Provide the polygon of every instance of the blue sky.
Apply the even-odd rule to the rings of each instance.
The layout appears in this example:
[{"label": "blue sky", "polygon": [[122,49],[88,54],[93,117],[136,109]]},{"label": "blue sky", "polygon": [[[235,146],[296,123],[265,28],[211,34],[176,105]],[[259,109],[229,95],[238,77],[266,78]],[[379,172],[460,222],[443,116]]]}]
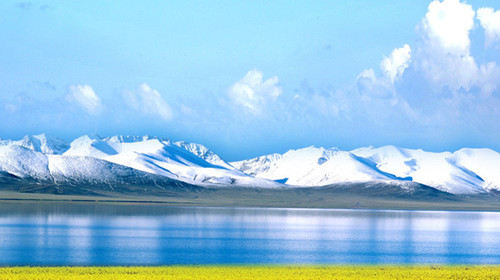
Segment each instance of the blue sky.
[{"label": "blue sky", "polygon": [[500,150],[500,31],[500,4],[495,1],[443,1],[103,1],[1,1],[0,6],[0,94],[0,138],[19,138],[26,134],[46,133],[70,140],[83,134],[96,133],[105,136],[119,134],[154,135],[204,144],[228,160],[235,160],[312,145],[349,149],[370,145],[378,146],[390,144],[435,151],[454,150],[463,147],[487,147]]}]

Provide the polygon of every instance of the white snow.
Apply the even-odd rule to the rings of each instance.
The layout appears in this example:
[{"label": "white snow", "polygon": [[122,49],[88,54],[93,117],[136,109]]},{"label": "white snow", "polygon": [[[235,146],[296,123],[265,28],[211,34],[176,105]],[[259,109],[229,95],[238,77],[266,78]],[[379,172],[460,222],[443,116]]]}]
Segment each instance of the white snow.
[{"label": "white snow", "polygon": [[407,149],[391,146],[385,146],[380,148],[368,147],[356,149],[349,152],[339,150],[335,148],[329,149],[310,147],[297,150],[291,150],[282,155],[274,154],[243,161],[233,162],[231,164],[250,175],[275,180],[280,180],[293,185],[319,186],[342,182],[365,182],[377,180],[391,180],[397,182],[410,180],[447,192],[457,194],[469,194],[482,193],[492,189],[500,190],[500,153],[487,149],[463,149],[453,153],[449,152],[435,153],[421,150]]},{"label": "white snow", "polygon": [[393,146],[359,148],[351,151],[343,151],[336,148],[318,148],[313,146],[296,150],[291,150],[283,154],[273,154],[242,161],[228,163],[203,145],[183,142],[173,142],[168,139],[148,136],[116,136],[105,138],[94,135],[85,135],[76,139],[70,145],[62,140],[42,135],[26,136],[20,140],[0,140],[0,170],[22,178],[28,178],[36,180],[77,180],[106,182],[124,176],[134,176],[134,171],[148,173],[199,185],[214,186],[235,186],[284,187],[283,183],[294,186],[320,186],[338,183],[382,181],[403,185],[410,180],[453,194],[471,194],[487,192],[491,190],[500,190],[500,154],[490,149],[464,149],[454,152],[428,152],[421,150],[400,148]]},{"label": "white snow", "polygon": [[297,150],[291,150],[282,155],[274,154],[266,157],[262,157],[251,160],[231,163],[236,167],[240,168],[249,174],[264,178],[286,182],[286,184],[308,186],[318,186],[344,182],[363,182],[377,180],[387,180],[398,179],[394,175],[385,173],[377,168],[372,162],[348,152],[339,150],[335,148],[327,149],[313,146]]},{"label": "white snow", "polygon": [[500,190],[500,154],[490,149],[470,149],[464,148],[454,153],[456,160],[460,165],[469,170],[473,170],[475,174],[476,174],[485,182],[483,186],[486,189],[493,189]]},{"label": "white snow", "polygon": [[280,185],[275,182],[252,177],[233,167],[203,145],[183,142],[173,142],[167,139],[154,137],[115,136],[108,138],[102,138],[98,136],[91,136],[85,135],[72,142],[71,147],[64,155],[69,156],[81,156],[97,158],[146,172],[192,183],[207,185],[234,185],[247,186],[276,187]]},{"label": "white snow", "polygon": [[18,177],[39,180],[51,180],[51,175],[48,166],[48,158],[45,154],[28,149],[22,146],[10,144],[12,145],[9,145],[0,146],[0,171],[7,172]]},{"label": "white snow", "polygon": [[17,141],[7,140],[0,140],[0,146],[4,146],[15,145],[23,147],[37,152],[41,152],[45,154],[61,154],[69,148],[69,144],[62,140],[58,138],[53,137],[49,137],[44,134],[38,135],[27,135],[22,139]]},{"label": "white snow", "polygon": [[438,153],[428,152],[421,150],[405,149],[392,146],[387,146],[379,148],[368,147],[351,151],[372,161],[382,170],[394,174],[400,177],[411,177],[412,180],[447,192],[453,193],[468,194],[484,192],[484,183],[473,171],[462,166],[454,153],[446,152]]}]

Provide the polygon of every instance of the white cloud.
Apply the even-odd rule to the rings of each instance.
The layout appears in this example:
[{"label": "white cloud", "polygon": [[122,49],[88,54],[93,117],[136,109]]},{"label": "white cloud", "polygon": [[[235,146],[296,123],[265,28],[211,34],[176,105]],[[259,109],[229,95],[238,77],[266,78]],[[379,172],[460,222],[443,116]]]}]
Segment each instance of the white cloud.
[{"label": "white cloud", "polygon": [[500,10],[494,11],[494,9],[489,7],[485,8],[479,8],[477,11],[477,18],[480,22],[480,25],[485,29],[486,44],[489,45],[496,41],[500,41]]},{"label": "white cloud", "polygon": [[429,82],[437,89],[448,87],[451,91],[456,91],[462,88],[466,91],[469,91],[475,84],[477,80],[478,68],[474,58],[470,55],[457,55],[444,52],[441,50],[431,50],[420,57],[419,66]]},{"label": "white cloud", "polygon": [[[470,33],[474,26],[475,13],[471,6],[456,0],[444,0],[431,2],[425,16],[417,27],[418,34],[420,38],[414,51],[407,44],[401,48],[394,49],[391,54],[383,59],[380,65],[381,74],[377,75],[373,69],[364,70],[357,76],[357,84],[360,95],[360,106],[364,108],[368,116],[386,121],[395,116],[406,116],[408,120],[425,125],[432,125],[437,123],[446,124],[473,114],[468,111],[473,108],[490,108],[489,103],[495,104],[496,97],[492,94],[499,88],[500,76],[500,67],[493,61],[482,64],[477,63],[471,52],[471,40]],[[471,103],[478,104],[484,103],[485,106],[476,106]],[[383,119],[383,115],[389,116]]]},{"label": "white cloud", "polygon": [[474,26],[475,13],[471,6],[458,0],[445,0],[441,2],[436,0],[429,5],[427,13],[418,28],[421,32],[422,39],[422,43],[420,47],[417,51],[417,66],[427,79],[434,89],[438,90],[445,87],[455,92],[461,89],[469,91],[474,87],[480,88],[481,92],[491,92],[490,88],[496,88],[496,81],[489,80],[496,76],[493,74],[499,71],[497,66],[493,63],[478,66],[470,51],[470,32]]},{"label": "white cloud", "polygon": [[420,25],[424,44],[421,49],[419,65],[427,77],[435,86],[440,87],[446,86],[453,90],[457,90],[461,88],[469,90],[476,79],[477,67],[475,60],[470,54],[470,41],[469,34],[474,25],[474,20],[475,12],[469,4],[462,3],[457,0],[445,0],[442,2],[436,0],[429,5],[428,11]]},{"label": "white cloud", "polygon": [[421,23],[421,26],[425,32],[430,44],[436,44],[440,48],[455,54],[468,54],[470,46],[469,32],[473,28],[475,12],[469,4],[462,3],[458,0],[445,0],[442,2],[435,0],[428,7],[428,11]]},{"label": "white cloud", "polygon": [[478,81],[477,82],[480,86],[481,94],[485,97],[491,96],[493,92],[497,89],[499,85],[498,81],[500,81],[500,70],[498,66],[493,62],[489,62],[489,63],[481,65],[479,69]]},{"label": "white cloud", "polygon": [[382,72],[381,76],[377,77],[373,69],[365,69],[357,76],[358,89],[364,97],[370,99],[370,97],[389,98],[395,96],[394,84],[403,74],[406,68],[408,68],[411,60],[411,47],[406,43],[403,47],[394,49],[388,57],[384,57],[380,64],[380,68]]},{"label": "white cloud", "polygon": [[122,94],[127,105],[131,108],[136,111],[141,112],[147,115],[158,116],[164,120],[169,120],[173,118],[172,110],[167,102],[163,98],[161,94],[156,90],[151,88],[147,83],[143,83],[134,91],[126,91]]},{"label": "white cloud", "polygon": [[277,76],[274,76],[264,81],[263,78],[263,73],[256,69],[249,71],[243,78],[231,86],[228,91],[229,96],[233,102],[244,107],[250,112],[255,115],[261,115],[264,106],[271,101],[275,101],[282,92],[282,88],[278,85],[279,81]]},{"label": "white cloud", "polygon": [[408,68],[411,56],[411,50],[410,45],[406,44],[401,48],[397,48],[392,51],[389,57],[384,57],[381,63],[380,67],[386,77],[390,80],[392,84],[401,76],[406,68]]},{"label": "white cloud", "polygon": [[364,69],[357,77],[357,81],[358,89],[363,98],[371,100],[371,97],[387,98],[392,96],[393,92],[392,88],[388,82],[388,80],[383,77],[377,77],[373,69]]},{"label": "white cloud", "polygon": [[[500,78],[500,69],[494,61],[478,65],[471,53],[471,44],[470,33],[474,26],[475,13],[471,6],[458,0],[435,1],[429,4],[427,13],[417,27],[420,39],[415,50],[411,49],[409,45],[394,49],[391,54],[383,59],[380,65],[381,72],[378,76],[372,68],[362,71],[357,78],[358,91],[361,97],[360,101],[370,105],[365,109],[368,113],[373,111],[383,115],[389,111],[403,113],[411,120],[420,119],[426,114],[429,107],[435,108],[434,104],[449,104],[450,112],[458,112],[458,108],[464,104],[463,100],[479,100],[490,97],[499,86]],[[403,75],[408,68],[412,68],[407,74]],[[426,113],[418,112],[416,108]],[[395,82],[401,80],[400,84]],[[470,96],[477,96],[477,99]]]},{"label": "white cloud", "polygon": [[100,114],[103,108],[103,105],[100,98],[95,93],[91,86],[87,85],[74,85],[69,87],[69,92],[70,92],[67,96],[68,100],[75,102],[84,109],[87,113],[92,115],[96,115]]}]

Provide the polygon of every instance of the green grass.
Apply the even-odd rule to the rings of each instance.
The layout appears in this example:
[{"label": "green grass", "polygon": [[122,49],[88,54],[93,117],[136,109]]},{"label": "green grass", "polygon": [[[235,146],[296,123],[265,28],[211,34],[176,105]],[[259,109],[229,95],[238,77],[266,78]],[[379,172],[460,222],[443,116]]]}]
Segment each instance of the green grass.
[{"label": "green grass", "polygon": [[274,279],[278,280],[295,279],[500,279],[500,266],[165,266],[161,267],[0,267],[0,279],[12,280],[23,279],[118,279],[202,279],[212,280],[251,279]]}]

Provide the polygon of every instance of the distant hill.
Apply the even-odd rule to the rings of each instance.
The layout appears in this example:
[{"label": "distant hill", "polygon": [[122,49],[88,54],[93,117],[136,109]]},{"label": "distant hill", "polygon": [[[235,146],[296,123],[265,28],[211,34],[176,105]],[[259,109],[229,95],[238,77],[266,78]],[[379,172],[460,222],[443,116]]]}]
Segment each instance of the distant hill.
[{"label": "distant hill", "polygon": [[143,195],[158,195],[173,192],[205,192],[223,188],[242,189],[246,188],[283,190],[287,189],[304,190],[312,187],[315,192],[322,189],[334,190],[338,193],[350,193],[372,197],[407,197],[431,199],[437,197],[448,199],[454,195],[497,195],[500,189],[500,154],[490,149],[464,149],[454,152],[435,153],[389,146],[377,148],[369,147],[349,151],[312,147],[235,162],[228,162],[201,144],[172,141],[168,139],[148,136],[116,136],[104,138],[96,135],[84,135],[69,143],[57,138],[42,135],[26,136],[20,140],[0,140],[0,190],[61,194],[80,194],[99,195],[113,193]]}]

